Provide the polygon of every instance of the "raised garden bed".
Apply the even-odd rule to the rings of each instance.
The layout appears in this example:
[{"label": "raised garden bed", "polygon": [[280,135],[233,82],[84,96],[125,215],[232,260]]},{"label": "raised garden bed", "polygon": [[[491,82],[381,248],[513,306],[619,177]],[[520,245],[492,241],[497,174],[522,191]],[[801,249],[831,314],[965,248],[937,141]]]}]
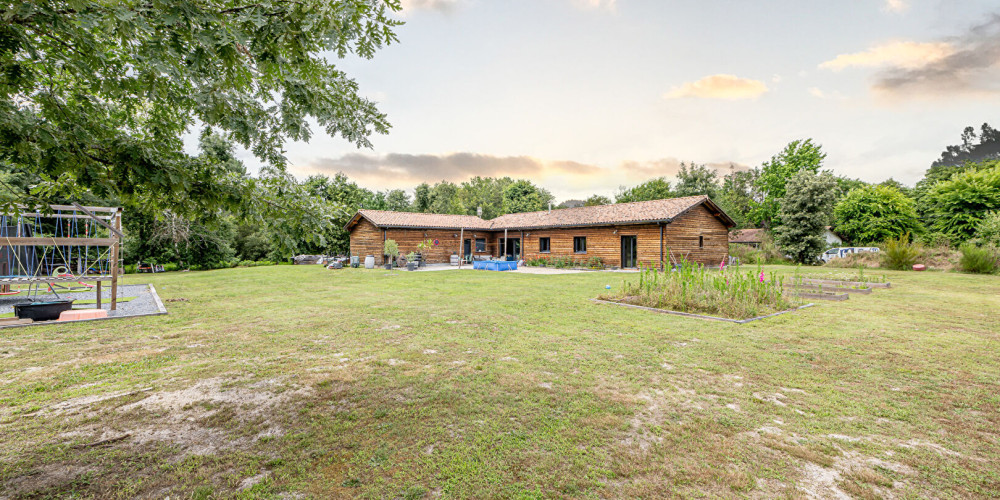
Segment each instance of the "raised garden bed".
[{"label": "raised garden bed", "polygon": [[829,292],[825,291],[806,292],[793,289],[790,294],[803,299],[813,299],[835,301],[844,301],[849,299],[849,295],[846,293]]},{"label": "raised garden bed", "polygon": [[820,292],[839,292],[853,294],[872,294],[872,288],[854,287],[846,287],[834,285],[810,284],[790,284],[792,285],[785,285],[792,290],[799,290],[811,292],[813,291]]},{"label": "raised garden bed", "polygon": [[653,312],[680,316],[697,319],[743,324],[788,313],[801,309],[813,306],[814,304],[810,303],[789,309],[755,317],[743,319],[736,319],[714,316],[682,312],[631,304],[624,302],[596,299],[592,299],[594,302],[599,303],[633,308]]},{"label": "raised garden bed", "polygon": [[807,284],[814,284],[831,285],[851,287],[852,286],[858,286],[870,288],[891,288],[891,282],[878,282],[856,281],[851,281],[827,279],[805,278],[800,278],[801,282]]}]

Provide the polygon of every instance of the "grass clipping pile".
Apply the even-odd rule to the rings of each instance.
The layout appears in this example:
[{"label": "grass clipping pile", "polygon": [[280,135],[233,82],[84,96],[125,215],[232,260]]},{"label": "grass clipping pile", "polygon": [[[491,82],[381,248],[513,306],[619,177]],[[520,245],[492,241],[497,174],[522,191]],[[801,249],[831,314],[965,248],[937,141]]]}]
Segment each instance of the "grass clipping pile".
[{"label": "grass clipping pile", "polygon": [[782,281],[773,271],[768,277],[760,267],[755,270],[744,270],[738,265],[726,267],[722,265],[719,271],[709,270],[703,266],[682,260],[675,268],[661,271],[651,267],[641,269],[638,281],[624,281],[620,292],[605,294],[597,298],[602,300],[685,313],[703,314],[739,320],[752,318],[788,310],[801,304],[800,300],[785,294]]}]

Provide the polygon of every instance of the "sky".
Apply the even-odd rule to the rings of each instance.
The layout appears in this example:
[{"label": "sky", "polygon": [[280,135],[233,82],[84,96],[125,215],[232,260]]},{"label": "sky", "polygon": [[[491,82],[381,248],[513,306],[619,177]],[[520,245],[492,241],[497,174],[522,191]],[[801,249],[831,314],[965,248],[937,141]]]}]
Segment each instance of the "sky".
[{"label": "sky", "polygon": [[307,143],[286,143],[290,171],[300,177],[342,171],[362,186],[378,190],[413,187],[421,182],[462,181],[474,175],[524,177],[550,190],[558,200],[612,194],[621,186],[632,186],[653,177],[675,175],[681,161],[708,164],[724,175],[732,168],[757,167],[794,139],[811,138],[829,154],[824,165],[836,174],[876,183],[890,177],[912,186],[947,145],[957,143],[963,127],[989,122],[1000,127],[1000,5],[994,0],[678,0],[403,0],[398,43],[380,50],[372,60],[349,58],[335,61],[389,117],[391,133],[372,136],[373,150],[360,150],[343,140],[318,133]]}]

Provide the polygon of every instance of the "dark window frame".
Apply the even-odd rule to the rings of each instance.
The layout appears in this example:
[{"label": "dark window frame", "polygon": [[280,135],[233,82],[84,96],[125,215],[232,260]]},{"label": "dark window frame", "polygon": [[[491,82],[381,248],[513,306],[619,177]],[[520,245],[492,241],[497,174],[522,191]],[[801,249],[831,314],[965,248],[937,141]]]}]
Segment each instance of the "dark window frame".
[{"label": "dark window frame", "polygon": [[[475,238],[475,248],[474,253],[483,253],[487,251],[486,238]],[[480,246],[480,242],[482,242],[482,246]]]},{"label": "dark window frame", "polygon": [[[586,236],[574,236],[573,241],[573,250],[574,254],[587,254]],[[582,242],[582,245],[578,244]],[[582,250],[579,249],[582,247]]]},{"label": "dark window frame", "polygon": [[[551,253],[551,237],[539,237],[539,253]],[[544,245],[542,244],[544,240]]]}]

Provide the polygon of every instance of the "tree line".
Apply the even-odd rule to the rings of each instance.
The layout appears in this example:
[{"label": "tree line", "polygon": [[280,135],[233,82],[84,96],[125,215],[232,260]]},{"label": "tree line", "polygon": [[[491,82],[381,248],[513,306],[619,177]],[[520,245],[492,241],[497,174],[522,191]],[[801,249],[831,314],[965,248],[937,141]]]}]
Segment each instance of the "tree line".
[{"label": "tree line", "polygon": [[[999,245],[1000,220],[1000,158],[968,159],[984,142],[974,142],[960,149],[967,156],[950,161],[936,160],[913,189],[890,179],[875,185],[835,175],[822,167],[826,156],[819,144],[807,139],[794,141],[758,167],[743,170],[733,167],[724,175],[702,164],[684,163],[673,182],[662,176],[631,187],[621,186],[612,198],[596,194],[584,200],[554,205],[554,209],[700,195],[712,197],[742,228],[770,228],[781,250],[799,261],[808,262],[825,249],[823,230],[827,225],[856,245],[874,245],[905,235],[935,243]],[[198,159],[224,175],[252,181],[246,195],[238,204],[195,212],[178,212],[124,199],[89,196],[84,203],[125,205],[126,259],[178,264],[183,267],[208,268],[228,266],[241,261],[283,261],[298,253],[345,254],[349,251],[349,234],[343,227],[359,209],[478,215],[488,220],[504,214],[545,210],[555,199],[550,192],[525,179],[475,177],[463,182],[422,183],[413,189],[413,195],[402,189],[375,191],[360,186],[343,174],[311,176],[303,180],[265,169],[257,178],[249,178],[245,167],[235,156],[235,145],[216,133],[201,136]],[[26,195],[40,182],[35,174],[7,166],[0,174],[0,182]],[[983,134],[986,144],[997,140],[993,134]]]}]

